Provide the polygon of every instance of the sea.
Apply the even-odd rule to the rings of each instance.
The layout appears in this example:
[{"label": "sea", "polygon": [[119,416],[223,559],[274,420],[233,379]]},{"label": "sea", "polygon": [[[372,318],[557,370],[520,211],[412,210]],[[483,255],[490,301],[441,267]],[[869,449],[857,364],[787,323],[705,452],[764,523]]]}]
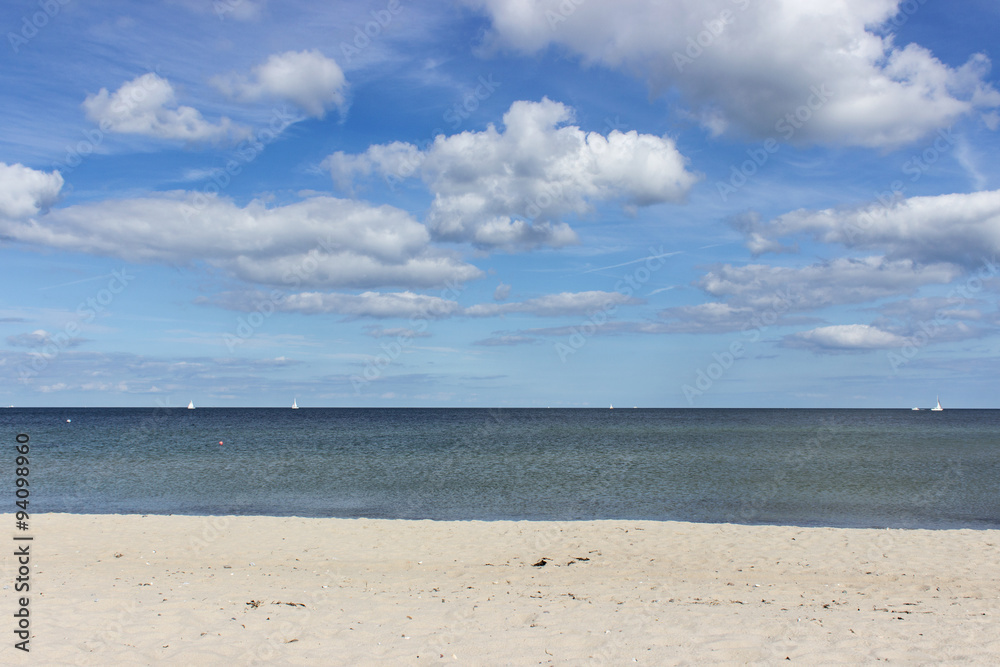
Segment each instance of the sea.
[{"label": "sea", "polygon": [[454,520],[571,520],[628,519],[875,528],[1000,529],[1000,410],[794,409],[649,409],[197,408],[0,408],[0,437],[5,443],[0,468],[9,512],[15,510],[15,440],[28,438],[30,512],[246,515]]}]

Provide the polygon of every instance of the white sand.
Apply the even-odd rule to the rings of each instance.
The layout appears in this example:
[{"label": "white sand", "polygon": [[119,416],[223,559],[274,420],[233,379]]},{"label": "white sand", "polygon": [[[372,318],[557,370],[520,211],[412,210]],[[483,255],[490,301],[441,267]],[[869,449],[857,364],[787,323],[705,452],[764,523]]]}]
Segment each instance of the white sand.
[{"label": "white sand", "polygon": [[431,522],[250,517],[108,516],[52,514],[32,517],[31,654],[14,650],[14,548],[5,549],[2,664],[156,665],[257,664],[305,665],[438,664],[787,664],[931,663],[1000,664],[1000,531],[891,531],[620,521],[580,522]]}]

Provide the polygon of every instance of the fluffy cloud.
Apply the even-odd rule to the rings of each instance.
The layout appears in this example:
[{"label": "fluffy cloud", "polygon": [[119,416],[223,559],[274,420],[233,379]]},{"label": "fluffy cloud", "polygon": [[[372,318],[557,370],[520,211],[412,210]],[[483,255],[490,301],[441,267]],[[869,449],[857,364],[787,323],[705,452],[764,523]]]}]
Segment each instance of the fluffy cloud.
[{"label": "fluffy cloud", "polygon": [[953,262],[969,267],[981,264],[985,256],[993,257],[1000,252],[1000,190],[890,200],[855,209],[798,210],[783,215],[767,223],[754,225],[747,233],[754,235],[752,243],[805,233],[825,243],[836,243],[851,248],[884,248],[891,258],[907,258],[924,262]]},{"label": "fluffy cloud", "polygon": [[474,317],[485,317],[518,313],[522,313],[540,316],[566,316],[585,315],[620,305],[638,304],[642,301],[617,292],[589,291],[585,292],[552,294],[527,300],[522,302],[479,304],[467,308],[464,314]]},{"label": "fluffy cloud", "polygon": [[88,95],[82,105],[89,119],[98,124],[105,131],[195,142],[214,142],[235,140],[247,135],[248,129],[233,124],[229,118],[223,117],[216,123],[208,122],[200,112],[190,106],[178,106],[172,85],[166,80],[151,72],[124,83],[114,94],[103,88],[96,94]]},{"label": "fluffy cloud", "polygon": [[530,247],[539,245],[560,246],[577,243],[577,236],[561,218],[590,212],[597,201],[618,201],[630,207],[682,201],[698,177],[686,169],[686,161],[669,138],[614,130],[606,136],[566,124],[573,120],[573,109],[545,98],[540,102],[515,101],[503,117],[503,132],[492,125],[482,132],[465,132],[450,136],[439,135],[425,151],[403,142],[373,146],[361,155],[333,154],[324,163],[341,187],[348,187],[354,175],[377,172],[391,182],[417,175],[435,196],[426,220],[437,238],[453,241],[467,241],[482,247]]},{"label": "fluffy cloud", "polygon": [[889,261],[883,257],[870,257],[860,259],[842,258],[798,268],[755,264],[738,267],[724,265],[710,271],[696,284],[712,296],[725,298],[730,304],[756,309],[807,310],[840,304],[860,303],[910,292],[926,284],[947,284],[963,273],[959,267],[949,264],[919,265],[910,260]]},{"label": "fluffy cloud", "polygon": [[990,305],[984,301],[961,297],[955,292],[949,297],[931,297],[892,302],[878,307],[880,315],[872,324],[880,329],[905,337],[915,342],[916,347],[932,343],[952,342],[981,337],[997,329],[1000,319],[1000,314],[994,304]]},{"label": "fluffy cloud", "polygon": [[223,197],[177,192],[157,196],[77,205],[25,220],[0,220],[0,234],[20,242],[87,253],[120,257],[126,260],[183,264],[199,260],[222,268],[247,281],[269,285],[369,288],[393,285],[427,288],[479,278],[483,272],[449,253],[431,248],[428,230],[404,211],[388,206],[373,206],[362,202],[319,196],[283,206],[269,207],[257,200],[241,208]]},{"label": "fluffy cloud", "polygon": [[272,55],[264,63],[254,67],[250,78],[236,74],[225,77],[216,77],[212,80],[214,85],[229,96],[242,101],[256,101],[263,98],[286,100],[294,104],[313,117],[323,118],[328,110],[344,103],[345,75],[337,63],[316,50],[298,52],[291,51]]},{"label": "fluffy cloud", "polygon": [[900,348],[907,342],[905,338],[869,325],[849,324],[822,327],[784,337],[782,344],[788,347],[801,347],[817,352],[854,352]]},{"label": "fluffy cloud", "polygon": [[908,260],[889,261],[882,257],[869,257],[861,259],[841,258],[804,267],[780,267],[758,264],[736,267],[726,264],[711,270],[695,284],[710,295],[722,300],[697,305],[672,307],[658,312],[662,322],[650,332],[669,333],[717,333],[815,322],[815,319],[790,315],[842,304],[856,304],[911,293],[925,284],[947,284],[963,273],[959,267],[949,264],[920,265]]},{"label": "fluffy cloud", "polygon": [[57,171],[49,173],[32,169],[19,164],[9,165],[0,161],[0,218],[22,218],[34,215],[47,208],[56,201],[64,182],[61,174]]},{"label": "fluffy cloud", "polygon": [[598,63],[644,75],[655,94],[676,87],[697,119],[714,134],[729,132],[757,137],[773,136],[799,142],[891,147],[914,141],[934,129],[947,126],[963,115],[981,111],[987,119],[1000,102],[1000,94],[985,81],[991,65],[986,55],[973,54],[965,65],[952,69],[916,43],[898,47],[890,31],[900,9],[900,0],[862,0],[782,2],[775,0],[631,0],[615,3],[546,0],[464,0],[490,15],[493,30],[489,46],[510,48],[531,54],[554,44],[580,55],[587,64]]}]

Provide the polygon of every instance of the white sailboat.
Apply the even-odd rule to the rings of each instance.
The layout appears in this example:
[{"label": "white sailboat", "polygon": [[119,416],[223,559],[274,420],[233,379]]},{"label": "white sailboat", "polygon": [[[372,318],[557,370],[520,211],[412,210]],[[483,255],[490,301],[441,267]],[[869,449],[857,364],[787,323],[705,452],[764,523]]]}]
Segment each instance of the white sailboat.
[{"label": "white sailboat", "polygon": [[295,410],[299,409],[296,399],[293,398],[293,403],[291,407],[291,409]]},{"label": "white sailboat", "polygon": [[187,407],[187,409],[191,410],[195,409],[195,407],[193,401],[191,401]]},{"label": "white sailboat", "polygon": [[937,402],[935,407],[931,408],[931,411],[943,411],[944,409],[941,404],[938,396],[937,398]]},{"label": "white sailboat", "polygon": [[614,407],[613,409],[613,404],[609,404],[610,406],[609,410],[610,409],[612,409],[613,411]]}]

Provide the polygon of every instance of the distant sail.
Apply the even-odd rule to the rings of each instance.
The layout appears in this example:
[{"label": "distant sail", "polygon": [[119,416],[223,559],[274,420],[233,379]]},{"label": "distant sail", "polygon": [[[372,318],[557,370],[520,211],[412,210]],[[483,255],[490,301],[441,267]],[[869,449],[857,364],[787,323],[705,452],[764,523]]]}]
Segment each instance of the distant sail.
[{"label": "distant sail", "polygon": [[291,407],[294,411],[294,409],[299,409],[296,399],[293,399],[293,403]]},{"label": "distant sail", "polygon": [[187,407],[187,409],[191,410],[195,409],[195,406],[192,400]]},{"label": "distant sail", "polygon": [[935,407],[930,409],[932,410],[930,411],[942,411],[944,410],[940,402],[939,397],[937,397],[937,402]]}]

